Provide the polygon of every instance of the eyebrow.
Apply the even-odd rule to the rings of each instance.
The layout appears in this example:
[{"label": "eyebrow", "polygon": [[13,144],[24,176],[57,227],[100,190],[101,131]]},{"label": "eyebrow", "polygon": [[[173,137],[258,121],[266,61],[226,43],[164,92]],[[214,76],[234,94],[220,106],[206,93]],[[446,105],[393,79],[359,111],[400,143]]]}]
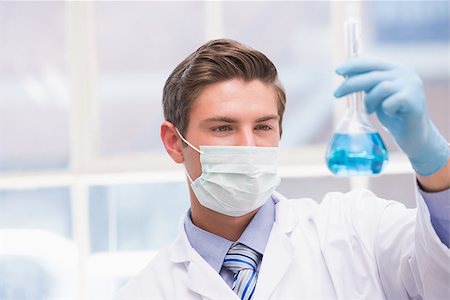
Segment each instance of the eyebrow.
[{"label": "eyebrow", "polygon": [[[238,121],[239,120],[229,117],[221,116],[218,116],[209,118],[206,119],[201,121],[201,123],[219,122],[228,123],[237,123]],[[268,115],[259,118],[255,120],[257,123],[272,120],[279,120],[280,118],[280,116],[276,115]]]},{"label": "eyebrow", "polygon": [[280,118],[280,116],[278,115],[268,115],[257,119],[256,122],[262,122],[272,120],[276,120],[277,122]]}]

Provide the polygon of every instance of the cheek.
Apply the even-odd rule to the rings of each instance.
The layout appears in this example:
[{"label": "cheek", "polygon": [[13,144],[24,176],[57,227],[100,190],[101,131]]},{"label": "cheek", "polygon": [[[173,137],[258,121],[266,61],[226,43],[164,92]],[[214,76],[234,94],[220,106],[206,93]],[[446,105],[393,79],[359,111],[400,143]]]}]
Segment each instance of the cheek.
[{"label": "cheek", "polygon": [[188,147],[183,148],[184,163],[187,171],[193,180],[194,180],[201,175],[201,174],[200,154],[193,150]]},{"label": "cheek", "polygon": [[280,138],[278,133],[276,134],[271,134],[271,136],[269,137],[265,137],[263,140],[262,138],[259,144],[258,142],[258,146],[273,147],[278,147],[279,145]]}]

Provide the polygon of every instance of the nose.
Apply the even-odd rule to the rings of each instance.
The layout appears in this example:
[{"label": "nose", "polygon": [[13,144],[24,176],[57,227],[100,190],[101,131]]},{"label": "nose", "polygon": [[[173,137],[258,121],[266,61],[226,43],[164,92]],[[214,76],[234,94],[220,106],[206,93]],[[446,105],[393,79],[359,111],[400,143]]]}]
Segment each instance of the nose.
[{"label": "nose", "polygon": [[237,145],[242,146],[256,146],[256,143],[255,134],[253,130],[253,128],[246,128],[241,130],[238,136],[238,140],[236,141]]}]

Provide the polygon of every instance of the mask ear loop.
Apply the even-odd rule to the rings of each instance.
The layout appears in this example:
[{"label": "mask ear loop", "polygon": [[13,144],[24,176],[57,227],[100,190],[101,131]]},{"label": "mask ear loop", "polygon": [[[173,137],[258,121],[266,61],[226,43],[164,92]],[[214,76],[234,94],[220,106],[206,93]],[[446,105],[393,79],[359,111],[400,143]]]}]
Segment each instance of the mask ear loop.
[{"label": "mask ear loop", "polygon": [[[175,129],[178,135],[181,139],[184,142],[194,150],[198,152],[200,154],[204,154],[204,153],[195,147],[184,138],[176,127],[175,128]],[[184,166],[184,171],[189,180],[192,185],[194,182],[191,177],[187,171],[186,166]]]},{"label": "mask ear loop", "polygon": [[175,128],[178,135],[181,139],[184,142],[200,154],[204,154],[204,153],[195,147],[184,138],[176,127]]}]

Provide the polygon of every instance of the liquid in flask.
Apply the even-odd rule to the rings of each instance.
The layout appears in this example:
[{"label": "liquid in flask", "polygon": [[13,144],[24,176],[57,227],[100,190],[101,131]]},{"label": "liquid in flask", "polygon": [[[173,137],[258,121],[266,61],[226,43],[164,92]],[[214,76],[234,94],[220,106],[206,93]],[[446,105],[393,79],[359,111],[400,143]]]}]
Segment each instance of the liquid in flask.
[{"label": "liquid in flask", "polygon": [[372,175],[380,174],[388,160],[388,153],[384,144],[378,132],[369,132],[367,133],[357,133],[353,134],[347,133],[335,133],[331,140],[326,159],[327,161],[327,165],[331,172],[339,176]]}]

